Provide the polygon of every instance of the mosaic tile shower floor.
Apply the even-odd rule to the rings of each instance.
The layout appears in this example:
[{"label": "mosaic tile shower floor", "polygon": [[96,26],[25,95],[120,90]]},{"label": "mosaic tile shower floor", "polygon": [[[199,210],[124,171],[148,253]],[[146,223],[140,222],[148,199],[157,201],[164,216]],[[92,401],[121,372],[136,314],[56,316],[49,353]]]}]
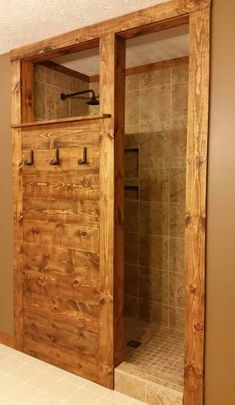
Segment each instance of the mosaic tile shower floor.
[{"label": "mosaic tile shower floor", "polygon": [[126,350],[125,361],[118,367],[122,370],[157,383],[179,390],[183,390],[183,377],[184,355],[184,334],[180,331],[173,331],[166,328],[161,328],[154,324],[130,317],[126,317],[126,342],[133,340],[141,342],[141,344],[137,349],[126,346]]}]

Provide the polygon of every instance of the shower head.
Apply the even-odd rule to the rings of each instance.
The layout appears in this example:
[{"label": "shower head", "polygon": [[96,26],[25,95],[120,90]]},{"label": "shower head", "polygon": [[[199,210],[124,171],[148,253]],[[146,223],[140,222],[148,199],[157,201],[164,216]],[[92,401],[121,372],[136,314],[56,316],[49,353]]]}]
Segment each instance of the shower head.
[{"label": "shower head", "polygon": [[67,100],[65,99],[75,97],[82,95],[83,94],[89,93],[92,93],[92,95],[90,99],[86,102],[86,104],[91,105],[98,105],[100,104],[98,100],[94,90],[92,89],[87,89],[89,90],[85,90],[73,93],[67,94],[61,93],[60,97],[62,101],[63,100]]},{"label": "shower head", "polygon": [[86,104],[89,105],[93,106],[98,105],[100,104],[98,99],[97,99],[95,95],[94,95],[90,98],[91,99],[87,101]]}]

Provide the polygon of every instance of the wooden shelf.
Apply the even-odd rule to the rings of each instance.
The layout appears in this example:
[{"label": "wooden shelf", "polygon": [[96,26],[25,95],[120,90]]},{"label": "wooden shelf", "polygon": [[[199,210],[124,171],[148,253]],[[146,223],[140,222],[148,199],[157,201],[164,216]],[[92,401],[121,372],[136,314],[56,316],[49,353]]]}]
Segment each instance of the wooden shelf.
[{"label": "wooden shelf", "polygon": [[104,114],[102,115],[79,116],[77,117],[66,118],[51,120],[47,120],[30,122],[18,124],[12,124],[11,128],[20,128],[44,125],[61,123],[81,121],[92,120],[103,119],[112,117],[111,116],[111,114]]}]

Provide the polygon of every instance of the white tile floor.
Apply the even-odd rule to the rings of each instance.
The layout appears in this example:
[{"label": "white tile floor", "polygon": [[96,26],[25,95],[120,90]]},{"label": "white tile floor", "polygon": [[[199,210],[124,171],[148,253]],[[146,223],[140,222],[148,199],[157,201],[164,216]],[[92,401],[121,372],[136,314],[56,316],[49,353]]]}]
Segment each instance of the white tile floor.
[{"label": "white tile floor", "polygon": [[87,380],[81,378],[19,352],[0,344],[0,405],[95,405],[143,405],[143,403],[114,391],[109,390]]}]

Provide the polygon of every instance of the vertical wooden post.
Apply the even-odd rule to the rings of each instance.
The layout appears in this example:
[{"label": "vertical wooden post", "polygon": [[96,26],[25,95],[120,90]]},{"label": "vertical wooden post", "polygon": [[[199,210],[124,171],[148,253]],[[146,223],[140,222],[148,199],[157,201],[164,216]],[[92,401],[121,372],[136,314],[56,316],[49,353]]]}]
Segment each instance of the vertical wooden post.
[{"label": "vertical wooden post", "polygon": [[114,159],[115,181],[114,194],[115,198],[114,205],[114,222],[115,226],[114,235],[114,361],[115,367],[124,360],[124,347],[125,343],[124,322],[124,176],[124,139],[125,117],[125,66],[126,62],[125,58],[126,54],[126,44],[124,40],[118,37],[116,39],[116,54],[115,61],[116,65],[115,78],[115,91],[114,126],[115,130],[114,135]]},{"label": "vertical wooden post", "polygon": [[22,99],[21,101],[22,107],[22,123],[31,122],[34,120],[33,107],[33,63],[22,60],[21,64],[22,80],[22,91],[21,95]]},{"label": "vertical wooden post", "polygon": [[209,91],[209,30],[210,8],[205,8],[191,14],[189,22],[190,28],[189,33],[190,39],[189,62],[189,83],[187,157],[186,194],[186,296],[185,346],[185,382],[184,405],[203,405],[204,355],[204,334],[205,312],[205,237],[206,215],[206,191],[207,157],[208,115]]},{"label": "vertical wooden post", "polygon": [[104,120],[104,126],[101,143],[100,158],[101,162],[100,175],[101,211],[100,250],[101,288],[110,300],[110,305],[106,307],[106,315],[105,313],[106,325],[103,329],[101,337],[103,348],[106,352],[104,358],[109,358],[109,364],[103,366],[110,369],[110,376],[109,387],[113,388],[113,367],[122,360],[124,337],[123,312],[124,290],[124,221],[123,217],[124,207],[124,167],[123,163],[124,149],[124,107],[125,75],[125,44],[123,40],[116,37],[113,32],[100,38],[100,105],[101,113],[110,113],[112,118]]},{"label": "vertical wooden post", "polygon": [[[22,226],[22,198],[21,155],[21,131],[18,127],[12,130],[13,152],[13,199],[14,221],[14,317],[15,339],[15,347],[21,351],[23,348],[23,330],[22,297],[23,297],[22,290],[23,287],[22,282],[22,271],[23,267],[22,248],[23,233]],[[21,65],[20,61],[14,61],[12,64],[12,124],[21,124]]]}]

